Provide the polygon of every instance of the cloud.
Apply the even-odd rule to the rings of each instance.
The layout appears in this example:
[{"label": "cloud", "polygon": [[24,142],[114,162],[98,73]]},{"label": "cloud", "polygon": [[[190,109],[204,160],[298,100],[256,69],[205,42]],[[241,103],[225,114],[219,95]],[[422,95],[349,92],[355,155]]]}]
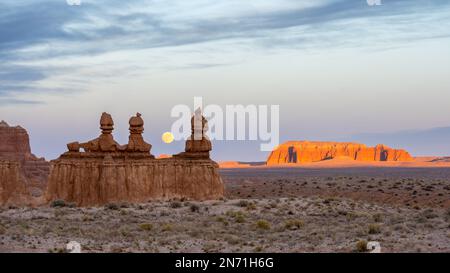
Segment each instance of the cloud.
[{"label": "cloud", "polygon": [[[233,0],[212,1],[206,0],[146,1],[84,0],[81,6],[68,6],[64,0],[13,1],[5,0],[0,5],[0,97],[20,92],[47,92],[53,90],[45,86],[50,79],[73,79],[79,71],[88,66],[86,59],[99,61],[94,65],[105,66],[103,55],[119,52],[179,47],[201,44],[227,42],[231,48],[247,43],[251,47],[259,47],[264,49],[311,48],[364,46],[377,44],[389,48],[412,40],[448,38],[450,2],[445,0],[383,0],[383,6],[370,7],[365,0],[307,0],[303,1],[291,0],[251,0],[247,1]],[[188,62],[179,64],[160,62],[168,68],[182,68],[202,69],[228,63],[215,60],[209,62]],[[125,72],[129,66],[150,66],[136,62],[114,68]],[[64,86],[64,82],[50,84],[56,88]],[[60,64],[51,66],[45,64],[51,62]],[[89,81],[86,76],[78,81]],[[218,49],[211,46],[211,53]],[[441,24],[435,24],[438,18]]]},{"label": "cloud", "polygon": [[43,101],[27,100],[15,98],[4,98],[0,97],[0,105],[24,105],[22,104],[30,105],[43,104]]}]

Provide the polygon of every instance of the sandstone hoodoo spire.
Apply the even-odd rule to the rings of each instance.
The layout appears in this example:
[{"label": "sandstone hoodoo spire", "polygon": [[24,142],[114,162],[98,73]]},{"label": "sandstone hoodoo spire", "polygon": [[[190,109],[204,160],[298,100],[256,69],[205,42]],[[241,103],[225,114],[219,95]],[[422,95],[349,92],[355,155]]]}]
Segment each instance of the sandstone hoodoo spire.
[{"label": "sandstone hoodoo spire", "polygon": [[80,148],[83,148],[85,152],[116,152],[124,149],[114,140],[112,133],[114,127],[114,123],[111,115],[105,112],[103,112],[100,119],[100,123],[101,135],[97,138],[93,140],[84,143],[74,142],[67,144],[69,151],[74,152],[79,152]]},{"label": "sandstone hoodoo spire", "polygon": [[142,134],[144,130],[144,122],[142,118],[140,113],[137,113],[136,116],[131,117],[129,121],[129,129],[130,131],[129,142],[127,146],[127,151],[134,152],[150,152],[152,145],[145,142],[142,136]]},{"label": "sandstone hoodoo spire", "polygon": [[186,141],[185,152],[175,155],[176,157],[187,158],[199,158],[210,159],[210,151],[212,150],[212,146],[211,142],[206,134],[208,130],[208,122],[206,118],[202,114],[202,113],[199,107],[191,119],[191,135]]},{"label": "sandstone hoodoo spire", "polygon": [[321,142],[309,141],[290,141],[280,145],[273,151],[272,151],[267,160],[267,165],[287,164],[291,163],[296,164],[311,162],[315,162],[343,157],[351,160],[360,161],[412,161],[413,159],[407,151],[403,150],[393,149],[381,144],[374,147],[367,147],[366,145],[357,143]]},{"label": "sandstone hoodoo spire", "polygon": [[[139,113],[129,119],[130,134],[128,144],[121,146],[112,138],[113,122],[111,116],[104,112],[100,121],[102,132],[100,137],[86,143],[75,142],[68,144],[68,151],[52,162],[52,169],[49,179],[46,197],[47,201],[62,199],[68,202],[73,202],[81,206],[102,205],[113,202],[145,202],[156,199],[186,198],[196,200],[217,199],[222,197],[224,192],[223,182],[218,172],[218,165],[208,157],[211,146],[210,141],[203,137],[204,133],[202,128],[202,139],[193,141],[182,156],[160,159],[156,159],[149,153],[152,146],[143,139],[144,121]],[[80,152],[80,148],[84,148],[84,152]]]}]

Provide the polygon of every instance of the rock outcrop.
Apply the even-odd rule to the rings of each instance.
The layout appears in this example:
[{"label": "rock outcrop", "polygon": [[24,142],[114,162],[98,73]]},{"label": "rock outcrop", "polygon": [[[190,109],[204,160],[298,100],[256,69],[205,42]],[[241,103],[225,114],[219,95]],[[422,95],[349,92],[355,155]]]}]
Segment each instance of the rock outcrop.
[{"label": "rock outcrop", "polygon": [[28,205],[32,203],[31,196],[27,188],[23,174],[21,170],[20,163],[17,161],[12,161],[0,160],[0,205]]},{"label": "rock outcrop", "polygon": [[273,151],[272,151],[267,160],[267,165],[287,164],[290,163],[299,164],[309,162],[316,162],[341,157],[346,157],[358,161],[413,161],[413,159],[407,151],[401,150],[393,149],[381,144],[374,147],[368,147],[364,144],[354,143],[325,142],[295,141],[290,141],[280,145]]},{"label": "rock outcrop", "polygon": [[[181,198],[197,200],[216,199],[221,198],[224,193],[223,183],[218,171],[218,165],[209,158],[209,149],[206,155],[204,148],[198,151],[186,148],[186,152],[171,158],[157,159],[150,153],[151,145],[145,142],[142,137],[144,123],[139,113],[130,119],[130,136],[128,145],[121,146],[115,142],[112,135],[113,123],[108,114],[104,113],[101,119],[102,134],[99,138],[83,144],[76,142],[68,144],[68,151],[52,162],[52,169],[49,180],[46,196],[47,201],[59,199],[75,203],[80,206],[91,206],[102,205],[113,202],[146,202],[150,200]],[[80,148],[84,148],[84,152],[80,152]]]},{"label": "rock outcrop", "polygon": [[211,142],[207,136],[206,133],[208,129],[208,123],[206,119],[202,114],[201,110],[197,109],[194,115],[191,120],[191,135],[186,141],[185,152],[173,156],[178,158],[197,159],[206,159],[210,158],[210,151],[212,150],[212,146]]},{"label": "rock outcrop", "polygon": [[21,161],[31,159],[35,159],[35,155],[32,155],[30,146],[29,141],[29,136],[27,132],[23,127],[17,126],[13,127],[8,125],[5,121],[0,121],[0,159],[14,160]]},{"label": "rock outcrop", "polygon": [[[25,129],[19,126],[11,127],[4,121],[0,121],[0,170],[2,174],[0,177],[0,204],[4,204],[13,203],[18,205],[25,204],[29,204],[33,198],[37,198],[42,196],[45,190],[50,166],[48,162],[43,158],[38,158],[31,153],[28,133]],[[19,199],[17,196],[21,196]]]}]

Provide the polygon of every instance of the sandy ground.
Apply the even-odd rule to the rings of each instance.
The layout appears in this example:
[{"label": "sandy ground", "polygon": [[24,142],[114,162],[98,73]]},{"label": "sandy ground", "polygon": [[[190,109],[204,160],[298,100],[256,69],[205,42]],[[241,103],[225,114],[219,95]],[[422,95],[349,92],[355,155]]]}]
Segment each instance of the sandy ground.
[{"label": "sandy ground", "polygon": [[45,207],[35,208],[1,208],[0,213],[0,252],[63,252],[68,241],[78,241],[85,252],[351,252],[358,251],[357,244],[361,241],[379,241],[383,252],[450,252],[450,168],[376,167],[332,168],[258,168],[221,169],[226,189],[226,198],[217,201],[195,202],[182,200],[139,204],[117,204],[96,208]]}]

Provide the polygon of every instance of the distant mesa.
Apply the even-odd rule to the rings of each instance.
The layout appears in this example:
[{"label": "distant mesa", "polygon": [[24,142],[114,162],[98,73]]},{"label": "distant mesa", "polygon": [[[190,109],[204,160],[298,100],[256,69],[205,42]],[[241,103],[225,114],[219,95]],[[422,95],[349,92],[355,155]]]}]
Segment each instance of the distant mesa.
[{"label": "distant mesa", "polygon": [[32,154],[29,140],[29,136],[26,130],[20,126],[10,126],[6,121],[0,121],[0,204],[12,205],[21,204],[35,204],[45,191],[50,165],[44,158],[39,158]]},{"label": "distant mesa", "polygon": [[221,161],[223,162],[219,162],[219,167],[222,168],[244,168],[252,166],[249,164],[237,161]]},{"label": "distant mesa", "polygon": [[414,160],[407,151],[398,149],[393,149],[384,145],[380,144],[374,147],[367,147],[366,145],[357,143],[335,142],[300,141],[299,141],[290,141],[280,145],[273,151],[271,153],[266,161],[267,165],[292,164],[299,164],[303,163],[316,162],[333,159],[371,162],[382,161],[397,161],[395,162],[405,161],[405,162]]},{"label": "distant mesa", "polygon": [[166,154],[161,154],[155,158],[160,159],[172,158],[172,155]]}]

